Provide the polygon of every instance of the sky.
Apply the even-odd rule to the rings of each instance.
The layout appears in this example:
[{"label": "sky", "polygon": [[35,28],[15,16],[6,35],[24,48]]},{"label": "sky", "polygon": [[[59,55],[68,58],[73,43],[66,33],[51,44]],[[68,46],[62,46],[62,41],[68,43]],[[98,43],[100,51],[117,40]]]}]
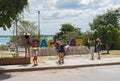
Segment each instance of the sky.
[{"label": "sky", "polygon": [[[89,24],[90,23],[91,23],[94,18],[98,15],[104,14],[108,9],[116,9],[120,7],[120,0],[28,0],[29,6],[23,13],[24,17],[23,18],[24,20],[28,20],[32,22],[36,22],[35,23],[38,27],[38,11],[40,11],[40,15],[39,13],[40,19],[39,17],[40,23],[40,33],[46,35],[54,35],[58,32],[61,27],[62,24],[70,24],[77,28],[81,28],[81,31],[85,32],[86,31],[90,29]],[[1,27],[0,30],[0,35],[12,35],[13,33],[13,27],[11,27],[11,29],[6,30],[8,31],[4,31]]]}]

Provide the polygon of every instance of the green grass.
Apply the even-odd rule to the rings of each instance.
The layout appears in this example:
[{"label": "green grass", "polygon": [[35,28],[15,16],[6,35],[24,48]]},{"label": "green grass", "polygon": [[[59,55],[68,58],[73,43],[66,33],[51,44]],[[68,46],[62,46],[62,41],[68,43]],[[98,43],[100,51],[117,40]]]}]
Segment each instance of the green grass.
[{"label": "green grass", "polygon": [[[110,55],[120,55],[120,50],[111,50],[109,51]],[[108,51],[103,51],[102,54],[106,54],[107,52]]]},{"label": "green grass", "polygon": [[120,57],[120,50],[110,50],[109,53],[111,54],[104,54],[107,53],[106,51],[102,52],[102,57],[109,57],[107,58],[112,57]]},{"label": "green grass", "polygon": [[12,56],[10,52],[9,51],[1,50],[0,51],[0,57],[11,57]]},{"label": "green grass", "polygon": [[[120,50],[110,50],[110,54],[102,54],[103,57],[120,57]],[[12,55],[12,53],[8,51],[0,50],[0,57],[11,57]],[[51,59],[57,59],[55,58],[48,58]],[[101,52],[104,53],[106,53],[106,51]],[[88,57],[88,55],[85,56]]]},{"label": "green grass", "polygon": [[112,50],[111,49],[110,54],[115,55],[120,55],[120,50]]}]

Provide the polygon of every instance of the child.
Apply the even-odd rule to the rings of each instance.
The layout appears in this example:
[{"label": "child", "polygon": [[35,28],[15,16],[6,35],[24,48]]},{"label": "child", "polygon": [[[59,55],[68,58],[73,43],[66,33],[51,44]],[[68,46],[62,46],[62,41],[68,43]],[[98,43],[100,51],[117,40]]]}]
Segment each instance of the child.
[{"label": "child", "polygon": [[70,45],[69,47],[69,45],[65,45],[64,48],[65,52],[63,53],[66,55],[68,50],[69,50]]},{"label": "child", "polygon": [[34,64],[34,66],[38,65],[37,62],[38,64],[37,58],[39,47],[39,40],[35,39],[33,41],[32,39],[32,44],[34,56],[33,60]]},{"label": "child", "polygon": [[37,56],[38,52],[38,48],[37,47],[33,47],[34,56],[33,60],[34,64],[34,66],[37,66],[38,65]]}]

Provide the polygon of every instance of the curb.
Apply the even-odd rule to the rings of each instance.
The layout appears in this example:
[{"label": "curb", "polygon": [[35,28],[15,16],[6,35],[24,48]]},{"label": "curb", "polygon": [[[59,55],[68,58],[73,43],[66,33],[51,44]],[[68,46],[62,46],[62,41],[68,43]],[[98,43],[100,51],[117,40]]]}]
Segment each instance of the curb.
[{"label": "curb", "polygon": [[33,71],[43,70],[56,69],[69,69],[74,68],[87,67],[101,66],[115,65],[120,65],[120,62],[113,62],[109,63],[105,63],[93,64],[89,64],[77,65],[73,65],[59,66],[45,67],[36,67],[26,68],[12,69],[5,69],[7,70],[4,69],[0,70],[0,73],[13,72],[20,72]]}]

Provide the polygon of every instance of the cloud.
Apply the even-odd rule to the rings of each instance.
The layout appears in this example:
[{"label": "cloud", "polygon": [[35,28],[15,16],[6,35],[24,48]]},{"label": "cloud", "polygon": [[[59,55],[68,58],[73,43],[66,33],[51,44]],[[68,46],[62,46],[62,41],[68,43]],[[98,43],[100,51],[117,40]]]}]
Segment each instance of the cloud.
[{"label": "cloud", "polygon": [[[120,0],[28,0],[29,4],[29,10],[28,10],[23,13],[24,15],[24,19],[32,21],[36,23],[37,26],[38,22],[38,11],[40,11],[40,19],[41,33],[44,34],[54,34],[60,30],[61,24],[68,23],[69,23],[75,26],[75,27],[79,27],[83,30],[81,31],[85,31],[89,29],[89,22],[93,22],[92,21],[94,17],[95,19],[96,15],[100,15],[104,13],[108,9],[118,9],[116,8],[120,7]],[[8,30],[7,32],[9,32]]]},{"label": "cloud", "polygon": [[81,31],[85,31],[89,29],[89,22],[92,22],[93,18],[95,18],[97,14],[98,15],[105,13],[106,10],[109,9],[115,9],[119,7],[120,7],[120,1],[118,0],[61,0],[63,1],[59,0],[29,0],[30,6],[30,11],[25,13],[25,19],[27,19],[36,22],[37,25],[38,21],[38,10],[40,10],[40,21],[41,29],[41,33],[45,34],[49,33],[50,34],[55,34],[55,32],[58,32],[61,26],[61,24],[68,23],[72,24],[77,27],[79,27],[83,30]]},{"label": "cloud", "polygon": [[88,5],[94,2],[96,0],[79,0],[79,4]]},{"label": "cloud", "polygon": [[44,20],[48,20],[53,19],[51,20],[56,19],[68,18],[69,17],[70,18],[78,16],[81,12],[81,10],[56,10],[52,11],[43,11],[42,14],[42,19]]},{"label": "cloud", "polygon": [[60,1],[62,0],[57,0],[54,4],[54,6],[58,9],[75,9],[79,7],[81,5],[77,4],[80,2],[77,0],[64,0]]}]

